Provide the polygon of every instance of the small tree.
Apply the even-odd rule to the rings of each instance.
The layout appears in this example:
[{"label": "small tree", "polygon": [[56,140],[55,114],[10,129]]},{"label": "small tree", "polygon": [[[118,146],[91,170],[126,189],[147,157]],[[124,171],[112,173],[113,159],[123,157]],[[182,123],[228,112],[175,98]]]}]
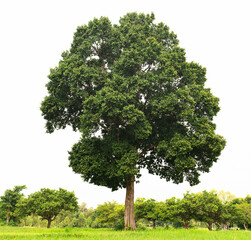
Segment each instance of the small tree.
[{"label": "small tree", "polygon": [[87,204],[88,203],[82,202],[80,206],[79,207],[79,211],[82,213],[86,213],[88,211]]},{"label": "small tree", "polygon": [[154,230],[156,226],[156,221],[158,218],[158,204],[154,199],[150,199],[146,200],[145,198],[138,198],[135,203],[135,216],[136,220],[142,219],[143,218],[149,220],[147,221],[152,221],[153,226]]},{"label": "small tree", "polygon": [[241,225],[247,230],[249,225],[251,225],[251,196],[247,194],[246,198],[237,198],[232,201],[232,203],[235,207],[235,213],[234,222],[241,226]]},{"label": "small tree", "polygon": [[238,218],[238,222],[239,224],[243,224],[243,225],[246,231],[247,229],[248,231],[248,226],[251,225],[251,204],[246,202],[244,202],[238,205],[237,206]]},{"label": "small tree", "polygon": [[183,197],[182,199],[178,199],[176,203],[176,208],[174,212],[174,214],[177,218],[183,225],[186,229],[189,229],[189,224],[192,219],[196,219],[196,216],[199,204],[198,202],[198,198],[196,194],[187,192]]},{"label": "small tree", "polygon": [[172,222],[176,220],[176,212],[177,204],[176,206],[177,199],[174,197],[170,198],[172,199],[166,199],[165,202],[160,202],[158,210],[158,213],[160,220],[165,221],[170,221]]},{"label": "small tree", "polygon": [[147,168],[150,173],[177,184],[186,180],[192,185],[198,184],[200,172],[209,172],[210,167],[216,162],[225,144],[225,140],[215,133],[216,126],[213,122],[213,118],[219,110],[219,99],[213,96],[209,88],[205,88],[206,74],[206,69],[195,63],[186,61],[185,50],[179,47],[177,37],[164,23],[154,24],[155,15],[129,13],[120,19],[119,24],[112,25],[109,19],[105,17],[91,21],[86,25],[77,28],[70,50],[63,53],[62,58],[57,67],[51,70],[47,87],[49,94],[42,103],[41,110],[46,122],[47,131],[51,133],[56,129],[63,129],[68,125],[72,126],[74,131],[79,131],[83,134],[81,140],[73,146],[69,159],[70,165],[75,173],[79,173],[85,181],[110,188],[114,191],[120,188],[126,188],[125,211],[125,228],[135,229],[134,210],[134,183],[140,176],[140,168]]},{"label": "small tree", "polygon": [[83,213],[85,221],[84,222],[84,227],[91,227],[93,222],[94,220],[95,222],[95,215],[94,217],[95,213],[95,210],[93,208],[89,208],[88,210],[87,208],[87,211]]},{"label": "small tree", "polygon": [[160,205],[160,211],[159,215],[161,220],[163,221],[178,222],[182,224],[186,229],[189,229],[189,225],[191,220],[196,218],[196,212],[198,209],[198,201],[197,196],[196,194],[187,192],[182,199],[179,199],[174,197],[165,201],[165,203]]},{"label": "small tree", "polygon": [[224,230],[226,230],[226,228],[228,228],[230,224],[234,222],[236,214],[236,206],[234,205],[230,202],[226,202],[222,204],[223,208],[222,209],[222,213],[220,217],[220,221],[222,225]]},{"label": "small tree", "polygon": [[15,186],[12,191],[9,189],[5,191],[3,196],[0,197],[0,208],[1,216],[2,214],[6,221],[6,223],[8,223],[12,220],[15,222],[18,218],[19,217],[18,210],[18,204],[23,197],[24,195],[20,192],[25,189],[26,189],[26,186],[24,185],[22,186]]},{"label": "small tree", "polygon": [[248,194],[245,198],[244,201],[245,202],[249,204],[251,204],[251,195]]},{"label": "small tree", "polygon": [[113,227],[118,228],[122,226],[123,227],[124,210],[124,206],[115,202],[106,202],[103,204],[99,204],[97,208],[95,210],[96,216],[95,221],[95,225],[103,227]]},{"label": "small tree", "polygon": [[200,221],[204,222],[208,224],[208,229],[212,231],[212,227],[213,223],[220,222],[221,217],[223,212],[223,205],[219,198],[218,198],[216,193],[204,191],[202,193],[198,195],[198,207],[196,211],[196,219]]},{"label": "small tree", "polygon": [[61,188],[58,189],[60,190],[52,190],[47,188],[43,188],[43,189],[28,196],[27,202],[26,205],[29,212],[30,213],[35,213],[39,216],[48,221],[47,228],[50,228],[52,220],[53,221],[54,221],[61,210],[67,210],[71,212],[75,212],[78,208],[78,204],[77,199],[75,196],[74,192],[68,192],[68,191]]}]

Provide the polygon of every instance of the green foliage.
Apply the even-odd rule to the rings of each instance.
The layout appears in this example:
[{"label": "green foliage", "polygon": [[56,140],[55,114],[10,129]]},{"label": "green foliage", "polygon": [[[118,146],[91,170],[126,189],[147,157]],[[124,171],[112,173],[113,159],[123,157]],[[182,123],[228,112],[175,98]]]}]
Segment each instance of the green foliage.
[{"label": "green foliage", "polygon": [[232,206],[235,210],[233,216],[233,221],[239,225],[240,227],[244,227],[246,230],[251,224],[251,199],[250,195],[247,195],[244,199],[242,198],[237,198],[235,199],[231,202]]},{"label": "green foliage", "polygon": [[142,219],[138,220],[136,217],[136,226],[137,230],[146,230],[148,226],[148,221],[146,219]]},{"label": "green foliage", "polygon": [[196,215],[198,207],[199,204],[198,199],[196,194],[187,192],[182,199],[177,199],[176,206],[174,210],[174,215],[184,226],[184,227],[188,229],[189,228],[189,224],[191,220],[196,218]]},{"label": "green foliage", "polygon": [[159,205],[159,217],[161,220],[166,222],[171,221],[173,222],[175,220],[176,202],[177,201],[175,197],[173,197],[169,199],[164,200],[166,201],[164,202],[160,202]]},{"label": "green foliage", "polygon": [[31,214],[23,218],[20,222],[19,226],[23,226],[36,227],[45,227],[47,226],[47,222],[46,220],[42,220],[42,218],[36,214]]},{"label": "green foliage", "polygon": [[61,188],[58,189],[60,190],[52,190],[47,188],[43,188],[43,189],[30,195],[26,201],[26,206],[29,213],[35,213],[39,216],[48,221],[48,229],[50,226],[51,222],[55,220],[57,216],[62,210],[66,210],[72,212],[76,211],[78,209],[77,198],[76,198],[74,193],[72,192],[68,192],[68,191]]},{"label": "green foliage", "polygon": [[[119,230],[124,229],[124,206],[115,202],[106,202],[100,205],[95,209],[91,208],[87,209],[87,203],[82,203],[78,208],[76,198],[73,192],[69,192],[63,189],[56,190],[46,189],[42,189],[38,192],[31,194],[26,198],[20,193],[26,186],[17,186],[12,190],[6,190],[4,196],[1,197],[1,211],[3,223],[1,223],[6,225],[6,213],[3,206],[6,206],[7,198],[15,207],[14,212],[9,220],[8,225],[13,226],[46,227],[51,220],[51,227],[68,228],[76,227],[101,228],[113,228]],[[171,229],[183,227],[187,228],[194,227],[207,228],[213,231],[213,226],[219,230],[226,229],[231,226],[248,229],[251,224],[251,213],[250,194],[243,198],[235,198],[230,201],[220,196],[214,191],[209,192],[204,191],[196,194],[187,192],[182,199],[172,198],[168,199],[164,202],[157,202],[153,199],[138,198],[135,203],[135,212],[137,223],[137,228],[142,230],[148,228],[152,224],[155,228],[155,221],[157,227],[165,227]],[[227,193],[228,196],[234,196],[230,193]]]},{"label": "green foliage", "polygon": [[[57,227],[61,228],[70,227],[89,227],[87,224],[87,219],[85,215],[79,211],[73,212],[68,211],[64,210],[61,210],[54,221],[51,223],[51,227]],[[42,217],[41,217],[36,214],[32,214],[28,216],[27,216],[21,220],[19,226],[39,227],[46,227],[48,223],[48,221],[42,219]]]},{"label": "green foliage", "polygon": [[159,217],[159,204],[153,199],[147,199],[147,200],[144,198],[137,198],[135,204],[135,216],[136,220],[142,219],[143,218],[153,222],[153,228],[155,228],[155,225],[156,221]]},{"label": "green foliage", "polygon": [[182,199],[177,199],[174,197],[170,199],[168,199],[163,203],[161,203],[160,208],[160,218],[162,221],[166,221],[169,223],[173,223],[173,226],[177,226],[179,227],[181,223],[186,229],[189,229],[190,224],[191,220],[196,218],[196,214],[198,209],[198,199],[196,194],[187,192]]},{"label": "green foliage", "polygon": [[244,201],[249,204],[251,204],[251,195],[248,194],[245,198]]},{"label": "green foliage", "polygon": [[21,216],[19,207],[18,205],[22,199],[24,195],[20,192],[25,189],[26,189],[26,186],[24,185],[22,186],[15,186],[12,191],[9,189],[5,191],[3,196],[0,197],[0,217],[6,221],[6,223],[13,225],[17,224],[22,216]]},{"label": "green foliage", "polygon": [[78,27],[73,38],[73,42],[69,51],[64,52],[58,66],[51,70],[47,87],[49,95],[43,101],[41,107],[42,114],[46,121],[46,129],[50,134],[56,129],[63,129],[68,125],[72,126],[73,130],[82,132],[82,139],[73,146],[69,156],[70,164],[74,172],[79,173],[85,181],[117,190],[126,186],[126,180],[133,176],[140,177],[139,170],[146,167],[150,173],[178,184],[186,180],[192,185],[198,184],[200,172],[209,172],[210,167],[216,162],[225,144],[225,140],[220,136],[215,134],[215,125],[212,120],[219,110],[219,99],[213,96],[210,90],[204,86],[206,79],[206,69],[195,63],[186,61],[185,50],[179,47],[177,36],[163,23],[154,23],[155,15],[129,13],[120,19],[119,24],[112,25],[109,19],[104,17],[90,21],[87,25]]},{"label": "green foliage", "polygon": [[236,207],[232,204],[230,203],[232,202],[226,202],[228,203],[223,203],[223,208],[222,213],[220,217],[220,221],[223,225],[224,228],[228,225],[234,221],[234,219],[236,212]]},{"label": "green foliage", "polygon": [[212,192],[203,191],[202,193],[198,195],[198,206],[196,214],[196,219],[202,222],[206,222],[208,225],[209,230],[212,230],[212,224],[216,222],[220,222],[221,220],[222,215],[224,211],[223,212],[224,207],[222,202],[221,201],[217,196],[218,195]]},{"label": "green foliage", "polygon": [[100,204],[95,210],[95,219],[92,225],[94,227],[108,227],[118,229],[123,229],[124,225],[124,206],[116,203],[117,202],[105,202],[104,204]]},{"label": "green foliage", "polygon": [[249,203],[244,203],[246,202],[239,204],[237,207],[237,214],[238,218],[237,219],[237,223],[242,224],[243,224],[244,228],[247,229],[249,225],[250,227],[251,225],[251,204]]}]

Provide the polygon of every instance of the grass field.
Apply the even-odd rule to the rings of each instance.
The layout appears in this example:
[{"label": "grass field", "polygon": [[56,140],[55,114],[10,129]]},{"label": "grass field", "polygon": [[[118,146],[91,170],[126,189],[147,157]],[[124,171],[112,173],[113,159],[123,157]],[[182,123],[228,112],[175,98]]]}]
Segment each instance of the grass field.
[{"label": "grass field", "polygon": [[179,240],[184,240],[188,239],[195,240],[238,240],[236,239],[245,240],[251,240],[251,231],[214,231],[210,232],[207,230],[192,229],[190,230],[181,229],[169,230],[162,229],[150,230],[140,230],[132,232],[130,231],[117,231],[109,229],[95,229],[59,228],[46,229],[44,228],[32,228],[4,227],[0,227],[0,239],[24,239],[31,240],[52,239],[52,240],[56,239],[60,240],[67,239],[83,239],[98,240],[102,239],[113,240],[129,240],[133,239],[140,240],[158,240],[162,239]]}]

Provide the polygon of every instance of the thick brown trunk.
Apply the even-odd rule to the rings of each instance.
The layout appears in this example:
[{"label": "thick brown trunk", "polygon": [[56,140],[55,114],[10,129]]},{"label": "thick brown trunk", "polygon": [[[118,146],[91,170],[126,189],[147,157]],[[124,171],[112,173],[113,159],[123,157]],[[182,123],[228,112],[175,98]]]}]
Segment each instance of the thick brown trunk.
[{"label": "thick brown trunk", "polygon": [[136,228],[134,213],[134,176],[132,177],[127,179],[126,193],[125,204],[125,213],[124,218],[125,230],[135,230]]},{"label": "thick brown trunk", "polygon": [[48,219],[47,229],[48,228],[50,228],[52,220],[50,219]]}]

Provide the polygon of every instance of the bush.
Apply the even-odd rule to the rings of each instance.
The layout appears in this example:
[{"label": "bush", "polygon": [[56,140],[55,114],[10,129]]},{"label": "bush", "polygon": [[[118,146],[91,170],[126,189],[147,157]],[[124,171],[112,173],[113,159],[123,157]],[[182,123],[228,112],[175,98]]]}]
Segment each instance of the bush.
[{"label": "bush", "polygon": [[142,219],[136,222],[136,228],[140,230],[144,230],[147,229],[147,221],[146,221],[143,219]]}]

